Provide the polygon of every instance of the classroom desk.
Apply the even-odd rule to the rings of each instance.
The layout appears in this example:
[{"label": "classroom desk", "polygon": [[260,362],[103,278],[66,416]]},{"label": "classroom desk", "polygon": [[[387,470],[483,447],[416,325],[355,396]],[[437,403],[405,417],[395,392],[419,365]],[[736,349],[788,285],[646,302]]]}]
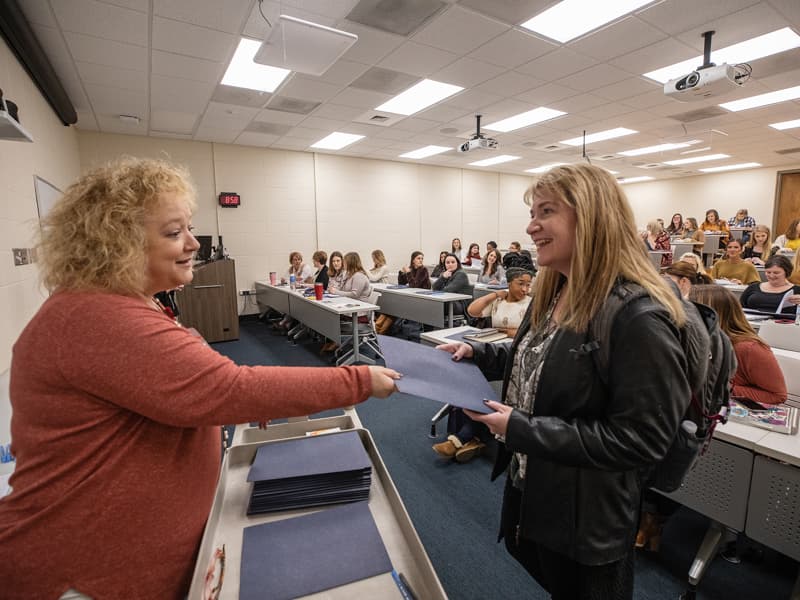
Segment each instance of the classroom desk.
[{"label": "classroom desk", "polygon": [[[359,346],[358,313],[367,313],[378,310],[379,306],[345,297],[331,297],[318,301],[313,297],[306,297],[299,291],[294,291],[285,286],[273,286],[266,282],[259,281],[255,283],[258,306],[269,306],[280,310],[276,305],[286,308],[281,311],[309,327],[337,344],[341,344],[343,336],[341,317],[349,317],[352,324],[353,352],[342,364],[351,364],[359,361],[372,362],[360,354]],[[350,332],[345,332],[344,337],[349,336]]]},{"label": "classroom desk", "polygon": [[759,333],[760,337],[772,347],[791,351],[800,352],[800,326],[797,326],[792,323],[780,323],[772,320],[764,323]]},{"label": "classroom desk", "polygon": [[648,252],[651,262],[656,269],[660,271],[663,256],[668,254],[672,254],[672,250],[648,250]]},{"label": "classroom desk", "polygon": [[748,287],[744,284],[737,284],[731,283],[726,280],[719,279],[714,282],[724,287],[733,293],[737,298],[741,296],[742,292]]},{"label": "classroom desk", "polygon": [[[441,328],[452,326],[454,317],[453,310],[453,302],[460,301],[471,302],[473,298],[471,295],[447,293],[419,294],[428,291],[415,288],[408,288],[390,289],[388,284],[373,284],[373,288],[382,293],[378,301],[380,312]],[[445,319],[445,309],[448,313]]]},{"label": "classroom desk", "polygon": [[720,248],[719,247],[720,238],[725,236],[726,234],[719,232],[715,232],[707,231],[709,232],[704,232],[705,240],[702,252],[703,255],[706,259],[706,267],[711,267],[713,263],[713,260]]},{"label": "classroom desk", "polygon": [[742,241],[744,232],[748,232],[752,231],[753,227],[741,227],[729,226],[729,231],[731,232],[732,238],[737,240]]},{"label": "classroom desk", "polygon": [[[473,287],[473,299],[477,299],[483,296],[498,290],[496,286],[492,288],[487,287],[490,284],[479,283],[475,283]],[[502,290],[508,290],[507,284],[500,288]]]},{"label": "classroom desk", "polygon": [[673,252],[673,262],[678,261],[682,255],[688,252],[694,252],[695,248],[704,246],[704,242],[699,242],[693,241],[687,242],[677,241],[672,243],[671,247]]}]

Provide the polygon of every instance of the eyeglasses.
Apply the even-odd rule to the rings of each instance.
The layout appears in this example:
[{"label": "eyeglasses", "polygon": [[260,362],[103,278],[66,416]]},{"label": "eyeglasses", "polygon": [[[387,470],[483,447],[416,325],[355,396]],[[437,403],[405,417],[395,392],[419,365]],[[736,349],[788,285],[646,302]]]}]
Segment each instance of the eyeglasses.
[{"label": "eyeglasses", "polygon": [[[223,543],[222,547],[216,549],[213,556],[212,561],[209,565],[205,578],[205,587],[204,600],[219,600],[221,590],[223,584],[226,560],[225,551],[225,546]],[[213,584],[216,580],[216,585]]]}]

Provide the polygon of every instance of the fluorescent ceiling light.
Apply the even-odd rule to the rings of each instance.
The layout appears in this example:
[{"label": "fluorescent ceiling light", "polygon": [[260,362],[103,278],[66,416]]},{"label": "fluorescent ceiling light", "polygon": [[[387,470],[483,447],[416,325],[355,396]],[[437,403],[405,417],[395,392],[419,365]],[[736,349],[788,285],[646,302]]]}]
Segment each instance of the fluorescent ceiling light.
[{"label": "fluorescent ceiling light", "polygon": [[650,176],[638,176],[634,177],[620,179],[617,181],[621,184],[625,184],[647,181],[655,179]]},{"label": "fluorescent ceiling light", "polygon": [[563,43],[582,35],[637,9],[645,4],[649,4],[653,0],[605,0],[593,2],[587,2],[583,0],[564,0],[520,25],[523,27]]},{"label": "fluorescent ceiling light", "polygon": [[[718,65],[723,63],[734,64],[751,61],[791,49],[800,46],[800,36],[787,27],[712,52],[711,61]],[[661,68],[644,74],[644,76],[664,84],[671,79],[681,77],[697,69],[704,61],[703,55]]]},{"label": "fluorescent ceiling light", "polygon": [[708,173],[713,172],[729,171],[730,170],[744,169],[758,167],[763,166],[759,163],[753,162],[747,162],[749,163],[744,163],[729,165],[714,167],[698,169],[699,171]]},{"label": "fluorescent ceiling light", "polygon": [[726,154],[709,154],[711,155],[706,155],[681,159],[674,160],[668,161],[664,161],[664,164],[671,165],[681,165],[714,160],[718,160],[730,157]]},{"label": "fluorescent ceiling light", "polygon": [[680,155],[684,155],[712,150],[710,146],[705,146],[707,147],[703,147],[684,151],[679,153]]},{"label": "fluorescent ceiling light", "polygon": [[[585,143],[588,144],[624,136],[637,133],[637,131],[625,128],[617,128],[609,130],[603,131],[588,135],[585,138]],[[574,146],[581,146],[584,142],[584,138],[582,136],[566,140],[564,140],[558,143]]]},{"label": "fluorescent ceiling light", "polygon": [[792,100],[800,98],[800,86],[793,87],[775,91],[721,104],[718,105],[727,110],[734,112],[745,110]]},{"label": "fluorescent ceiling light", "polygon": [[689,147],[692,142],[686,142],[682,143],[667,143],[626,151],[618,152],[618,154],[628,157],[638,156],[648,154],[662,152],[682,148]]},{"label": "fluorescent ceiling light", "polygon": [[464,89],[463,87],[427,79],[426,78],[375,109],[378,110],[407,116],[415,113],[448,97]]},{"label": "fluorescent ceiling light", "polygon": [[485,129],[494,131],[507,132],[529,126],[534,124],[552,119],[566,114],[565,112],[544,107],[540,107],[484,126]]},{"label": "fluorescent ceiling light", "polygon": [[430,145],[425,147],[399,155],[401,158],[421,159],[448,151],[452,149],[451,147],[445,147],[434,145]]},{"label": "fluorescent ceiling light", "polygon": [[525,172],[532,173],[542,173],[547,171],[558,166],[564,165],[569,163],[553,163],[534,168],[525,170]]},{"label": "fluorescent ceiling light", "polygon": [[800,119],[793,120],[775,123],[768,126],[778,130],[782,130],[795,128],[800,127]]},{"label": "fluorescent ceiling light", "polygon": [[469,163],[469,165],[474,166],[488,166],[502,163],[520,159],[520,156],[504,155],[499,155],[491,158]]},{"label": "fluorescent ceiling light", "polygon": [[266,92],[274,92],[291,71],[281,68],[258,64],[252,61],[255,55],[261,46],[261,42],[245,38],[241,38],[233,57],[222,79],[221,84]]},{"label": "fluorescent ceiling light", "polygon": [[336,132],[333,133],[311,145],[312,148],[316,148],[337,150],[345,147],[365,137],[366,136],[361,135]]}]

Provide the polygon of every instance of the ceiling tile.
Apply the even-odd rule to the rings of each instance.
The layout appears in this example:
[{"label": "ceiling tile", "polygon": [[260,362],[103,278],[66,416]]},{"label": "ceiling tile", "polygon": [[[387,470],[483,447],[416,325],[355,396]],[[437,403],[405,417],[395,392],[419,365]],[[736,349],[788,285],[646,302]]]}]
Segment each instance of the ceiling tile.
[{"label": "ceiling tile", "polygon": [[443,104],[446,106],[464,109],[472,111],[481,109],[486,106],[500,101],[504,97],[497,95],[475,90],[465,90],[450,99]]},{"label": "ceiling tile", "polygon": [[256,116],[254,120],[272,123],[281,124],[296,125],[303,121],[308,116],[300,114],[281,111],[276,111],[268,109],[261,110]]},{"label": "ceiling tile", "polygon": [[455,54],[412,42],[406,42],[382,60],[379,64],[382,67],[422,77],[426,77],[453,62],[459,57]]},{"label": "ceiling tile", "polygon": [[346,106],[338,104],[326,103],[317,108],[312,114],[312,116],[346,121],[350,121],[363,114],[364,112],[363,107],[356,107]]},{"label": "ceiling tile", "polygon": [[305,99],[320,102],[325,102],[341,91],[343,87],[336,85],[317,81],[313,78],[305,78],[298,75],[294,75],[289,82],[285,83],[281,88],[280,95]]},{"label": "ceiling tile", "polygon": [[226,0],[222,2],[199,2],[195,0],[153,0],[153,9],[154,15],[188,23],[199,26],[238,34],[249,13],[251,0]]},{"label": "ceiling tile", "polygon": [[219,84],[216,88],[211,97],[213,101],[225,104],[231,104],[256,108],[263,108],[272,96],[272,94],[264,92]]},{"label": "ceiling tile", "polygon": [[476,86],[474,89],[485,92],[502,94],[508,96],[514,96],[543,85],[545,82],[512,70],[505,73]]},{"label": "ceiling tile", "polygon": [[208,106],[202,120],[202,126],[223,129],[225,128],[238,129],[237,133],[241,131],[260,111],[256,108],[245,107],[214,102],[209,102]]},{"label": "ceiling tile", "polygon": [[651,91],[660,91],[663,95],[663,87],[659,84],[647,79],[643,77],[634,77],[596,88],[591,92],[594,94],[610,100],[623,100],[631,97],[635,97]]},{"label": "ceiling tile", "polygon": [[57,23],[49,4],[48,0],[27,0],[24,2],[20,3],[20,7],[25,16],[26,20],[32,25],[40,25],[53,28],[57,27]]},{"label": "ceiling tile", "polygon": [[535,106],[554,106],[557,101],[574,96],[579,93],[575,90],[559,84],[550,83],[517,95],[517,99],[527,102]]},{"label": "ceiling tile", "polygon": [[208,125],[203,122],[197,129],[193,137],[194,140],[221,143],[232,143],[241,132],[243,128],[233,129]]},{"label": "ceiling tile", "polygon": [[147,73],[143,71],[114,67],[92,63],[88,63],[77,61],[76,65],[81,79],[84,83],[89,84],[105,85],[135,91],[142,91],[147,89],[148,85]]},{"label": "ceiling tile", "polygon": [[560,48],[531,61],[517,67],[517,71],[533,76],[545,81],[551,81],[562,78],[597,64],[596,60],[567,48]]},{"label": "ceiling tile", "polygon": [[498,19],[505,23],[512,25],[517,25],[528,20],[552,4],[552,0],[493,0],[489,2],[485,0],[461,0],[460,4],[481,13]]},{"label": "ceiling tile", "polygon": [[757,4],[759,0],[708,0],[701,2],[694,0],[671,0],[667,2],[660,2],[637,13],[637,17],[657,28],[671,35],[677,34],[702,25],[722,16],[752,5]]},{"label": "ceiling tile", "polygon": [[406,40],[403,37],[378,31],[368,27],[347,21],[343,21],[336,26],[342,30],[358,35],[358,41],[341,57],[346,60],[372,65],[376,63],[402,44]]},{"label": "ceiling tile", "polygon": [[133,135],[147,135],[148,127],[147,121],[143,120],[138,123],[125,122],[115,117],[100,115],[97,119],[100,131],[107,133],[115,133]]},{"label": "ceiling tile", "polygon": [[210,83],[153,75],[151,79],[151,105],[153,109],[199,114],[203,112],[215,88],[214,84]]},{"label": "ceiling tile", "polygon": [[430,120],[445,123],[465,116],[465,109],[448,106],[445,104],[438,104],[431,108],[417,114],[418,116]]},{"label": "ceiling tile", "polygon": [[438,15],[410,39],[414,41],[444,50],[459,54],[464,54],[469,52],[509,29],[508,25],[464,9],[458,6],[451,6],[445,12]]},{"label": "ceiling tile", "polygon": [[387,94],[379,94],[381,93],[351,88],[346,88],[333,99],[335,103],[353,107],[374,108],[386,102],[391,97]]},{"label": "ceiling tile", "polygon": [[460,86],[466,88],[471,88],[478,84],[488,80],[504,72],[504,68],[481,61],[466,57],[462,57],[444,68],[432,74],[431,78],[435,80]]},{"label": "ceiling tile", "polygon": [[604,61],[652,44],[668,36],[662,31],[633,16],[630,16],[571,43],[570,48],[585,55],[590,56],[598,61]]},{"label": "ceiling tile", "polygon": [[515,29],[512,29],[488,42],[468,55],[473,58],[508,68],[514,68],[545,54],[557,47],[556,45]]},{"label": "ceiling tile", "polygon": [[701,55],[704,47],[704,39],[701,35],[706,31],[711,30],[715,31],[712,40],[712,49],[724,47],[785,27],[785,22],[779,14],[766,3],[762,2],[756,5],[718,18],[710,22],[704,23],[690,29],[676,36],[678,40],[694,47]]},{"label": "ceiling tile", "polygon": [[53,3],[53,8],[60,26],[63,31],[79,33],[140,46],[148,46],[148,19],[146,14],[92,0],[72,0],[68,2],[59,2]]},{"label": "ceiling tile", "polygon": [[201,59],[157,50],[152,50],[152,73],[156,74],[212,83],[220,82],[226,66],[220,62]]},{"label": "ceiling tile", "polygon": [[144,47],[89,36],[81,34],[68,32],[64,35],[71,54],[74,60],[124,68],[146,71],[148,63],[148,50]]},{"label": "ceiling tile", "polygon": [[243,145],[261,147],[269,147],[281,137],[277,135],[259,133],[255,132],[245,131],[235,139],[235,143]]},{"label": "ceiling tile", "polygon": [[[138,92],[111,87],[86,84],[85,88],[95,113],[98,117],[98,121],[102,115],[115,117],[120,114],[136,116],[144,120],[147,114],[148,107],[147,96],[144,91]],[[102,129],[104,124],[100,123]]]},{"label": "ceiling tile", "polygon": [[180,22],[157,17],[153,17],[153,48],[170,52],[214,61],[227,63],[232,56],[235,46],[238,42],[237,36]]},{"label": "ceiling tile", "polygon": [[152,109],[150,117],[150,128],[166,133],[174,133],[191,134],[201,113],[190,113],[175,111],[162,110]]},{"label": "ceiling tile", "polygon": [[562,99],[556,102],[552,103],[551,107],[572,114],[584,111],[588,109],[607,104],[608,100],[597,95],[586,93],[581,93],[568,98]]},{"label": "ceiling tile", "polygon": [[558,83],[580,91],[589,91],[593,89],[624,80],[628,78],[629,74],[622,70],[607,64],[599,64],[559,80]]},{"label": "ceiling tile", "polygon": [[105,3],[142,12],[149,13],[149,0],[100,0]]},{"label": "ceiling tile", "polygon": [[348,127],[348,122],[331,119],[326,119],[312,116],[306,118],[302,123],[303,127],[314,129],[326,130],[330,132],[337,131],[341,131]]},{"label": "ceiling tile", "polygon": [[369,69],[369,65],[342,59],[339,59],[322,75],[315,78],[317,80],[343,86],[347,86]]},{"label": "ceiling tile", "polygon": [[93,112],[89,110],[76,109],[78,120],[76,126],[78,129],[88,131],[98,131],[99,127]]},{"label": "ceiling tile", "polygon": [[678,62],[697,56],[697,52],[691,47],[672,38],[668,38],[646,47],[608,61],[612,65],[627,71],[633,75],[639,75]]},{"label": "ceiling tile", "polygon": [[399,129],[415,132],[426,132],[428,133],[433,131],[438,134],[438,128],[441,124],[439,122],[421,118],[407,118],[393,126]]}]

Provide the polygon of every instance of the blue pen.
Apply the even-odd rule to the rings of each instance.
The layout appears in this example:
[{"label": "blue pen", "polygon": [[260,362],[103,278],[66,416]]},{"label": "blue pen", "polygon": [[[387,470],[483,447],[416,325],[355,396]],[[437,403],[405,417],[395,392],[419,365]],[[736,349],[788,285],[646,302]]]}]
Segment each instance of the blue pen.
[{"label": "blue pen", "polygon": [[394,569],[392,569],[392,576],[394,580],[404,599],[405,600],[417,600],[413,594],[407,584],[404,577],[400,574]]}]

